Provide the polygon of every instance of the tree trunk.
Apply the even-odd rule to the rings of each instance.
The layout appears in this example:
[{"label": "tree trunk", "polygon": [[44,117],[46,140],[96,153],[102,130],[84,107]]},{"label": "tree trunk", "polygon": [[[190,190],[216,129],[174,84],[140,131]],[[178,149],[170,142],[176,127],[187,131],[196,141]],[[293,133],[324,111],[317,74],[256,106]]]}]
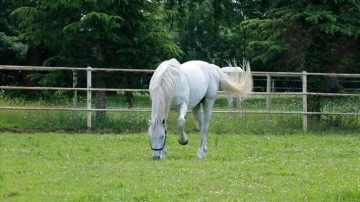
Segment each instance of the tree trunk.
[{"label": "tree trunk", "polygon": [[[96,109],[106,109],[106,95],[105,91],[96,91]],[[106,117],[106,111],[96,111],[96,118],[101,119],[105,119]],[[105,88],[106,86],[106,85],[105,81],[101,80],[100,80],[96,82],[96,88]]]},{"label": "tree trunk", "polygon": [[128,105],[128,107],[129,109],[133,107],[133,101],[134,99],[133,92],[126,91],[125,94],[124,92],[126,102]]},{"label": "tree trunk", "polygon": [[[324,48],[326,48],[326,44],[321,38],[319,33],[315,32],[312,35],[312,43],[306,55],[307,65],[307,71],[316,73],[323,72],[324,68],[324,62],[323,64],[324,58],[323,53],[325,52]],[[323,92],[324,78],[323,76],[309,76],[308,83],[308,92],[319,92],[319,93]],[[309,112],[316,112],[320,113],[321,111],[322,96],[316,95],[307,95],[308,109]],[[321,114],[317,114],[309,116],[319,122],[321,118]]]},{"label": "tree trunk", "polygon": [[[30,47],[28,50],[25,62],[24,64],[28,66],[42,66],[43,59],[42,57],[43,51],[41,47],[40,46],[36,46],[34,47]],[[34,81],[28,78],[28,75],[38,73],[37,71],[21,71],[20,75],[21,74],[23,78],[23,85],[26,86],[35,86],[39,85]]]},{"label": "tree trunk", "polygon": [[[321,112],[321,103],[322,101],[321,96],[317,95],[308,95],[307,97],[308,107],[308,111],[311,112]],[[310,118],[312,118],[316,121],[319,122],[321,117],[321,114],[313,114],[315,115],[310,115]]]}]

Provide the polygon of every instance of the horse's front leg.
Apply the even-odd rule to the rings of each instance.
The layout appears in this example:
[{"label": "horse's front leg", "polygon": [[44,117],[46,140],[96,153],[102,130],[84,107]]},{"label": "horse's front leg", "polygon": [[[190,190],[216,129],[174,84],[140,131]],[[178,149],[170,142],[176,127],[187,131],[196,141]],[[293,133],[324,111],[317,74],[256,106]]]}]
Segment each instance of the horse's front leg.
[{"label": "horse's front leg", "polygon": [[215,101],[215,99],[208,98],[206,98],[203,104],[203,116],[201,128],[201,137],[200,146],[198,150],[197,154],[199,158],[202,158],[206,156],[207,148],[207,137],[206,137],[212,113],[212,108]]},{"label": "horse's front leg", "polygon": [[180,106],[179,110],[178,125],[178,126],[180,130],[180,136],[178,140],[178,142],[182,145],[186,145],[188,142],[188,140],[184,130],[185,126],[185,118],[187,111],[187,105],[184,103],[183,102]]}]

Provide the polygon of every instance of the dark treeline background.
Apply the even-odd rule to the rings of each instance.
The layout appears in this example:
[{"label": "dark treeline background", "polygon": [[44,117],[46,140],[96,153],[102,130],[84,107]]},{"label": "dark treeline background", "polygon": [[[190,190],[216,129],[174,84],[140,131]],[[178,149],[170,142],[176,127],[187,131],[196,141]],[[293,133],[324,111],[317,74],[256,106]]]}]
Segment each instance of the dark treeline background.
[{"label": "dark treeline background", "polygon": [[[319,72],[360,73],[360,1],[356,0],[240,0],[195,0],[191,1],[177,0],[88,0],[2,0],[0,6],[0,64],[17,65],[73,66],[82,67],[89,66],[104,68],[155,68],[161,61],[175,57],[182,62],[195,59],[202,60],[224,66],[227,60],[241,61],[247,57],[252,63],[252,70],[261,71],[298,71]],[[51,85],[72,86],[72,77],[63,72],[40,73],[18,72],[1,71],[0,81],[2,85],[14,84],[27,85]],[[115,85],[136,87],[139,83],[133,81],[144,75],[128,74],[113,76],[97,73],[95,79],[96,87],[110,87]],[[314,78],[309,90],[319,92],[324,81],[320,78]],[[311,98],[315,107],[320,98]],[[98,92],[100,102],[104,96],[104,92]],[[131,93],[127,94],[131,101]]]}]

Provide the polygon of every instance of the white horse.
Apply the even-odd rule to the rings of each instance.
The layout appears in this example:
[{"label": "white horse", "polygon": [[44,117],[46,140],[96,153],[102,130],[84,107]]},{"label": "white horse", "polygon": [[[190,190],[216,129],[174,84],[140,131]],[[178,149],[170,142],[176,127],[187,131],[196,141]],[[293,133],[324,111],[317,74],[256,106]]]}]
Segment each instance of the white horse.
[{"label": "white horse", "polygon": [[[229,63],[230,66],[224,67],[221,68],[222,72],[223,72],[229,76],[232,79],[236,81],[238,81],[239,80],[241,75],[244,70],[243,70],[245,66],[250,64],[245,61],[244,60],[244,64],[240,67],[235,64],[237,63],[234,63],[234,66]],[[243,97],[241,93],[231,93],[225,92],[225,96],[227,100],[228,106],[229,111],[231,111],[234,107],[234,96],[236,100],[236,105],[235,105],[237,109],[241,110],[241,105],[242,97]],[[232,118],[233,114],[230,112],[230,118]]]},{"label": "white horse", "polygon": [[171,59],[163,62],[158,66],[151,79],[149,88],[152,104],[151,120],[149,120],[149,127],[148,134],[151,148],[153,151],[152,158],[155,160],[165,158],[166,150],[165,146],[166,140],[166,122],[170,108],[174,110],[178,113],[177,125],[180,129],[180,136],[178,140],[180,144],[185,145],[189,142],[184,131],[185,121],[185,116],[188,109],[192,109],[192,112],[200,128],[201,134],[200,146],[197,152],[197,156],[201,158],[205,157],[207,149],[206,140],[206,136],[212,112],[212,108],[218,91],[222,90],[233,93],[238,93],[247,94],[252,91],[252,75],[249,67],[241,76],[237,83],[223,73],[218,66],[201,61],[192,61],[181,64],[175,59]]}]

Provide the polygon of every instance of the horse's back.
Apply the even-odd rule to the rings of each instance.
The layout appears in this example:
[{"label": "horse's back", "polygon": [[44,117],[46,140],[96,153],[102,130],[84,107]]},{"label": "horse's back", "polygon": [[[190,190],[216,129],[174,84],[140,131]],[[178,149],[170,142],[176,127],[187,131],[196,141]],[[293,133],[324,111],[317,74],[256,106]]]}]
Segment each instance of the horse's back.
[{"label": "horse's back", "polygon": [[219,74],[215,68],[219,68],[212,64],[202,61],[189,61],[181,65],[181,68],[185,75],[188,81],[190,93],[189,103],[192,107],[196,105],[205,97],[210,97],[215,98],[219,88]]}]

